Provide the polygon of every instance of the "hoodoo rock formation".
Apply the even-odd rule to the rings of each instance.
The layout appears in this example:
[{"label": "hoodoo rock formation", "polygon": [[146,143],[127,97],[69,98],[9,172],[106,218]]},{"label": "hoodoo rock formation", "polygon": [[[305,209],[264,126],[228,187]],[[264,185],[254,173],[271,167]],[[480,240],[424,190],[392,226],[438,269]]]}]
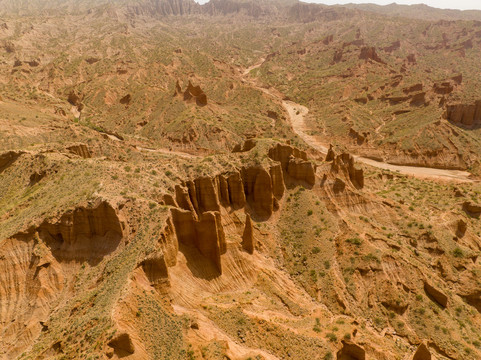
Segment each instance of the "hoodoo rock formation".
[{"label": "hoodoo rock formation", "polygon": [[203,178],[198,178],[193,181],[188,181],[186,185],[188,189],[191,202],[193,207],[198,215],[199,215],[207,211],[219,211],[219,202],[215,187],[214,180],[208,177],[201,177]]},{"label": "hoodoo rock formation", "polygon": [[302,181],[306,183],[311,186],[315,185],[315,170],[313,165],[311,162],[293,158],[288,162],[287,172],[289,176],[297,180]]},{"label": "hoodoo rock formation", "polygon": [[198,106],[203,106],[207,105],[207,97],[206,95],[200,87],[201,86],[193,86],[191,82],[189,81],[187,88],[184,93],[184,100],[188,101],[189,100],[194,99]]},{"label": "hoodoo rock formation", "polygon": [[135,348],[131,338],[128,333],[123,332],[123,333],[118,334],[113,337],[108,344],[109,347],[111,347],[115,355],[119,358],[122,358],[134,354]]},{"label": "hoodoo rock formation", "polygon": [[[163,251],[163,255],[167,266],[174,266],[177,262],[178,242],[174,226],[170,217],[166,221],[163,231],[160,235],[159,243]],[[172,206],[176,206],[175,204]]]},{"label": "hoodoo rock formation", "polygon": [[155,288],[162,288],[168,285],[168,274],[167,265],[164,257],[162,254],[154,253],[146,258],[141,264],[143,270],[149,280],[151,285]]},{"label": "hoodoo rock formation", "polygon": [[242,248],[250,254],[253,254],[255,247],[255,241],[252,223],[251,218],[247,213],[246,218],[245,226],[242,238]]},{"label": "hoodoo rock formation", "polygon": [[461,238],[466,234],[467,228],[467,224],[464,220],[460,219],[455,222],[455,233],[457,237]]},{"label": "hoodoo rock formation", "polygon": [[226,249],[225,236],[220,214],[219,212],[204,212],[195,224],[195,231],[197,236],[194,239],[196,246],[202,254],[213,261],[221,273],[222,273],[221,261],[220,256],[225,253]]},{"label": "hoodoo rock formation", "polygon": [[241,208],[245,206],[246,202],[246,198],[240,173],[236,172],[227,177],[228,191],[228,196],[224,199],[234,208]]},{"label": "hoodoo rock formation", "polygon": [[311,162],[307,160],[307,155],[305,152],[293,147],[286,145],[278,144],[277,146],[273,147],[269,150],[269,157],[273,160],[281,162],[281,167],[284,178],[287,182],[299,182],[307,184],[309,186],[313,186],[315,183],[315,176],[316,168]]},{"label": "hoodoo rock formation", "polygon": [[474,203],[470,201],[465,201],[462,206],[464,211],[469,215],[473,217],[479,218],[481,214],[481,205]]},{"label": "hoodoo rock formation", "polygon": [[344,191],[346,187],[346,183],[341,179],[337,177],[336,177],[333,184],[333,190],[335,194],[340,193]]},{"label": "hoodoo rock formation", "polygon": [[82,102],[83,98],[83,94],[81,94],[77,92],[72,90],[69,94],[67,99],[70,104],[74,106],[80,111],[82,110],[84,106]]},{"label": "hoodoo rock formation", "polygon": [[[187,189],[177,186],[176,190],[177,202],[182,209],[175,208],[171,208],[172,220],[178,242],[186,245],[195,247],[204,256],[215,264],[220,273],[222,273],[221,256],[226,250],[225,237],[221,219],[218,193],[214,187],[214,181],[210,178],[200,178],[193,181],[187,182]],[[164,252],[172,253],[176,247],[174,246],[168,249],[169,243],[163,240],[162,245]],[[162,238],[176,241],[173,237],[174,233],[169,227],[168,229],[169,236],[164,234]]]},{"label": "hoodoo rock formation", "polygon": [[[247,213],[243,233],[239,235],[239,245],[250,254],[254,253],[256,243],[251,216],[260,221],[268,219],[278,207],[278,202],[284,194],[286,177],[292,181],[306,183],[313,186],[315,182],[315,176],[314,165],[308,160],[305,152],[291,146],[278,144],[269,150],[269,155],[271,159],[278,162],[267,169],[260,165],[243,168],[229,174],[220,174],[214,177],[201,177],[183,182],[175,187],[175,197],[163,195],[164,203],[171,206],[171,218],[168,218],[159,242],[167,267],[174,266],[176,262],[175,258],[178,250],[178,243],[195,248],[201,254],[215,265],[220,274],[222,274],[222,255],[226,253],[227,246],[221,214],[227,209],[238,210],[244,208]],[[362,177],[351,169],[358,182],[362,182]],[[348,177],[349,166],[345,169]]]},{"label": "hoodoo rock formation", "polygon": [[326,156],[325,161],[330,162],[334,160],[336,156],[332,143],[329,148]]},{"label": "hoodoo rock formation", "polygon": [[474,307],[477,311],[481,313],[481,289],[478,289],[473,286],[472,288],[471,288],[467,291],[460,293],[460,296],[470,305]]},{"label": "hoodoo rock formation", "polygon": [[184,101],[196,103],[200,107],[207,105],[207,96],[201,88],[200,86],[194,86],[190,80],[184,92],[181,87],[179,81],[177,80],[175,85],[174,96],[182,96]]},{"label": "hoodoo rock formation", "polygon": [[284,169],[286,169],[291,156],[307,161],[307,156],[306,152],[298,149],[289,145],[277,144],[277,145],[269,149],[268,155],[272,160],[279,161]]},{"label": "hoodoo rock formation", "polygon": [[250,206],[256,215],[262,218],[268,218],[272,215],[273,209],[273,188],[270,174],[261,166],[257,167],[244,168],[241,172],[247,201]]},{"label": "hoodoo rock formation", "polygon": [[191,211],[174,208],[171,210],[172,216],[172,222],[175,228],[176,236],[179,242],[188,245],[194,245],[195,241],[194,240],[197,236],[195,230],[195,222],[194,213]]},{"label": "hoodoo rock formation", "polygon": [[194,102],[199,106],[203,106],[207,105],[207,97],[206,95],[200,87],[201,86],[194,86],[189,80],[189,82],[186,89],[183,94],[184,101],[190,102]]},{"label": "hoodoo rock formation", "polygon": [[278,199],[282,198],[283,194],[284,194],[285,186],[283,174],[282,167],[281,165],[273,165],[275,166],[271,166],[270,170],[269,170],[273,186],[273,194],[276,199]]}]

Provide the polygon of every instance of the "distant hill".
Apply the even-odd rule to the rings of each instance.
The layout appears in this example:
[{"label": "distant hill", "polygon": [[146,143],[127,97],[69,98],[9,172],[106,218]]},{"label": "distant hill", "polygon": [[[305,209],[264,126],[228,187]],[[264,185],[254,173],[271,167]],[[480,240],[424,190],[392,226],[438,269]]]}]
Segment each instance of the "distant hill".
[{"label": "distant hill", "polygon": [[468,10],[464,11],[451,9],[439,9],[422,4],[412,5],[399,5],[395,3],[383,6],[374,4],[347,4],[342,6],[348,8],[373,12],[389,16],[395,16],[419,19],[428,20],[474,20],[481,21],[481,11],[477,10]]},{"label": "distant hill", "polygon": [[[0,0],[0,16],[13,15],[31,16],[40,15],[53,15],[63,13],[76,14],[104,6],[126,6],[137,15],[160,15],[207,14],[211,15],[241,13],[256,17],[261,16],[269,16],[269,17],[288,14],[291,18],[293,13],[305,15],[303,21],[311,21],[318,16],[317,12],[322,12],[327,7],[323,4],[291,0],[211,0],[200,4],[192,0],[87,0],[83,1],[63,0]],[[459,10],[439,9],[422,4],[416,5],[399,5],[394,3],[384,6],[373,4],[349,4],[329,7],[331,11],[341,8],[365,11],[390,16],[436,21],[441,20],[472,20],[481,21],[481,11],[475,10],[463,11]]]}]

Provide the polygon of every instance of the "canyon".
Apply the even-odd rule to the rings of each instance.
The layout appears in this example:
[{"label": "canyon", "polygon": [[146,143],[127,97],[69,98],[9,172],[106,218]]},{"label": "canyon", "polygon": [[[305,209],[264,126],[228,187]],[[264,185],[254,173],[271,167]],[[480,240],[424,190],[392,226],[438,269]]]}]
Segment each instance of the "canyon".
[{"label": "canyon", "polygon": [[325,5],[285,0],[212,0],[202,5],[190,0],[123,0],[105,1],[37,0],[26,2],[0,0],[0,359],[85,359],[378,360],[479,359],[481,355],[481,225],[479,58],[481,47],[481,12],[434,9],[426,6]]}]

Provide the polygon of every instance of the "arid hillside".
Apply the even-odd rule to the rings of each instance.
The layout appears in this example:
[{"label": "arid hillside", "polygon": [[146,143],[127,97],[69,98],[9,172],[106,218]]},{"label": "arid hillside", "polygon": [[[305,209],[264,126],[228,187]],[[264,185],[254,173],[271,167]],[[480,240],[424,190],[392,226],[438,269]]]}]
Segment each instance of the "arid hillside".
[{"label": "arid hillside", "polygon": [[437,360],[481,358],[481,182],[481,92],[479,73],[481,49],[481,12],[446,11],[424,7],[325,6],[286,0],[213,0],[203,6],[189,0],[152,0],[78,1],[64,0],[0,1],[0,359],[329,360]]}]

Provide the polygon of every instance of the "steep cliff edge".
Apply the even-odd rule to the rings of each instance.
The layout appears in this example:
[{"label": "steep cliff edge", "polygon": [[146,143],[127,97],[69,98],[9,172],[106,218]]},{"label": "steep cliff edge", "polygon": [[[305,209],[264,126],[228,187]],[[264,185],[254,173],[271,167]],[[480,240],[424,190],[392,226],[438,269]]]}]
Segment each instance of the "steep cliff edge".
[{"label": "steep cliff edge", "polygon": [[90,207],[79,207],[62,215],[57,219],[49,219],[36,226],[16,234],[0,243],[0,323],[8,325],[3,328],[1,344],[8,349],[7,356],[15,357],[25,350],[40,334],[55,304],[66,300],[73,291],[71,287],[77,271],[84,262],[95,267],[103,258],[117,249],[121,243],[125,229],[125,224],[120,218],[119,211],[107,202],[101,201]]}]

